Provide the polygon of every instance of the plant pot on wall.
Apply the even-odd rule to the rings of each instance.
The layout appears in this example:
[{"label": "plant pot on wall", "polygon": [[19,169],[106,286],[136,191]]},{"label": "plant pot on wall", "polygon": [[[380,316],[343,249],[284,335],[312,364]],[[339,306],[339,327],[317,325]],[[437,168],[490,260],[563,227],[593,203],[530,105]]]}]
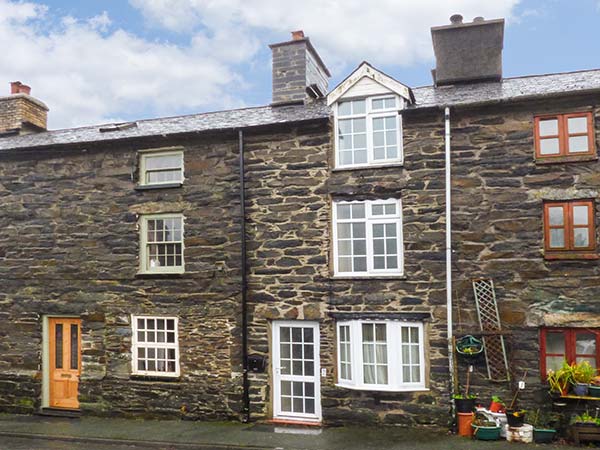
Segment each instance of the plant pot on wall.
[{"label": "plant pot on wall", "polygon": [[459,356],[467,361],[467,362],[472,363],[481,357],[484,351],[483,342],[471,335],[467,335],[462,337],[456,341],[456,351]]},{"label": "plant pot on wall", "polygon": [[507,424],[511,427],[519,427],[523,426],[525,417],[525,410],[520,410],[506,409]]},{"label": "plant pot on wall", "polygon": [[552,442],[556,434],[556,430],[552,429],[542,429],[534,428],[533,435],[534,441],[537,443],[548,443]]},{"label": "plant pot on wall", "polygon": [[476,399],[474,398],[460,399],[456,398],[454,399],[456,411],[458,413],[471,413],[475,409],[475,405]]},{"label": "plant pot on wall", "polygon": [[599,398],[600,398],[600,386],[598,386],[590,385],[588,388],[588,395],[592,397]]},{"label": "plant pot on wall", "polygon": [[576,383],[573,388],[573,391],[574,395],[579,396],[586,396],[588,395],[588,391],[589,385],[585,383]]}]

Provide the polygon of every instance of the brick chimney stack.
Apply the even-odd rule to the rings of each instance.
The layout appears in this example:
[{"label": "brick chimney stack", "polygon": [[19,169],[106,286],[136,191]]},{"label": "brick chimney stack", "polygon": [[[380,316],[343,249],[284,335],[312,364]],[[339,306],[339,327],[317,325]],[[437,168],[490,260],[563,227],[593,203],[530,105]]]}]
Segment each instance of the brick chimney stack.
[{"label": "brick chimney stack", "polygon": [[270,45],[273,57],[272,63],[273,83],[272,104],[301,103],[310,98],[319,98],[327,95],[328,79],[331,75],[309,39],[302,30],[291,32],[292,40],[285,42]]},{"label": "brick chimney stack", "polygon": [[19,81],[10,82],[10,96],[0,97],[0,136],[3,134],[25,134],[43,131],[47,130],[47,115],[48,109],[46,105],[40,101],[30,96],[31,88]]}]

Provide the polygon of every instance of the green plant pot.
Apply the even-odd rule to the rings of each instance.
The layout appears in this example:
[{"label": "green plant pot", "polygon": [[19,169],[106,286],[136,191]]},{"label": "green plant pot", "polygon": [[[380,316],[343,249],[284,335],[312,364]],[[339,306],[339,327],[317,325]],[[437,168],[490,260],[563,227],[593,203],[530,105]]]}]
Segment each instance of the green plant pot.
[{"label": "green plant pot", "polygon": [[588,388],[588,395],[592,397],[599,398],[600,398],[600,386],[596,386],[590,385]]},{"label": "green plant pot", "polygon": [[556,430],[552,429],[540,429],[534,428],[533,435],[534,441],[537,443],[548,443],[552,442],[556,434]]},{"label": "green plant pot", "polygon": [[475,425],[472,425],[474,432],[474,437],[479,440],[498,440],[500,437],[501,428],[499,426],[495,427],[483,427]]}]

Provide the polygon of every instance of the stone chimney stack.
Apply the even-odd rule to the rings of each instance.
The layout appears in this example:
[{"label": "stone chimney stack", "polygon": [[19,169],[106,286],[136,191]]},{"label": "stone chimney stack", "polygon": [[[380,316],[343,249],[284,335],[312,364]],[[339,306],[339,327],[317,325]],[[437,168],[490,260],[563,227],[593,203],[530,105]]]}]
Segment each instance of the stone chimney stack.
[{"label": "stone chimney stack", "polygon": [[48,109],[46,105],[40,101],[30,96],[31,88],[18,81],[11,83],[10,95],[6,96],[0,97],[0,136],[4,134],[24,134],[45,131],[47,128],[47,115]]},{"label": "stone chimney stack", "polygon": [[451,24],[446,26],[432,27],[431,31],[436,62],[436,67],[432,72],[435,85],[442,85],[482,81],[499,81],[502,77],[502,58],[504,27],[504,19],[486,20],[481,17],[474,18],[472,23],[463,23],[463,16],[456,14],[450,18]]},{"label": "stone chimney stack", "polygon": [[303,102],[310,98],[318,98],[323,97],[327,94],[328,84],[328,79],[331,75],[307,36],[305,36],[302,30],[292,32],[292,40],[285,42],[270,45],[273,57],[272,64],[273,83],[272,104],[299,103]]}]

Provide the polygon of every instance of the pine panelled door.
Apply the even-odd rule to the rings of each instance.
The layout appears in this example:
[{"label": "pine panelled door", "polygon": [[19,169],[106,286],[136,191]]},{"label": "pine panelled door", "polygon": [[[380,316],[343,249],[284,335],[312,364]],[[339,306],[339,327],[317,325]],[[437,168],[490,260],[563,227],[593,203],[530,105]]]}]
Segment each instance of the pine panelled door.
[{"label": "pine panelled door", "polygon": [[50,394],[49,407],[56,408],[75,409],[79,408],[78,393],[79,378],[81,371],[81,320],[74,318],[49,318],[49,357],[50,377],[49,390]]}]

